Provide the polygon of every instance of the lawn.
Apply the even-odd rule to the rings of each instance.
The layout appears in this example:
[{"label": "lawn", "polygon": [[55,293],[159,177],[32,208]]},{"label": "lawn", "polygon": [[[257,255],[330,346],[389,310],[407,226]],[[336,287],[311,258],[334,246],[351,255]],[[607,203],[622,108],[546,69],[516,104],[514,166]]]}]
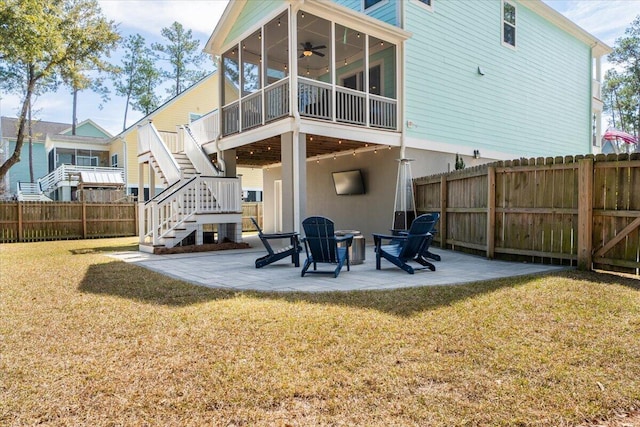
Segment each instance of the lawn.
[{"label": "lawn", "polygon": [[519,425],[523,426],[576,425],[608,418],[640,406],[640,280],[612,275],[574,272],[452,286],[373,292],[290,294],[222,291],[193,286],[105,256],[108,251],[134,248],[135,239],[115,239],[0,245],[0,425],[43,425],[300,426],[332,425],[395,426]]}]

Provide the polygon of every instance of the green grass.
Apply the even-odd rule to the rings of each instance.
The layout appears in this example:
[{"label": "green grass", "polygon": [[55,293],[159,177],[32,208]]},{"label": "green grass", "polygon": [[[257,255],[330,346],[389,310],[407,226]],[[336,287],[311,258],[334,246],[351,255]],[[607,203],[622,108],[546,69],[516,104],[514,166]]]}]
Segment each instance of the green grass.
[{"label": "green grass", "polygon": [[368,426],[545,425],[573,425],[611,417],[640,404],[640,283],[636,279],[595,273],[567,272],[555,275],[517,278],[455,286],[414,288],[394,291],[313,294],[234,292],[196,287],[105,256],[106,252],[136,247],[133,238],[0,245],[0,425],[231,425],[235,426],[360,425]]}]

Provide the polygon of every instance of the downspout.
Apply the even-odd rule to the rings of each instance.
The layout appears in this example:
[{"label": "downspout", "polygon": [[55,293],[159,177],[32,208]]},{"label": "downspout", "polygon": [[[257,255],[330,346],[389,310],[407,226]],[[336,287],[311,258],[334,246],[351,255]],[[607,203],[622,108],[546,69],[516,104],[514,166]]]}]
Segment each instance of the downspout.
[{"label": "downspout", "polygon": [[222,112],[222,101],[224,86],[224,71],[221,72],[221,67],[222,59],[220,55],[213,55],[212,53],[212,57],[216,66],[219,79],[218,102],[218,131],[215,136],[214,143],[214,147],[218,164],[220,165],[219,170],[224,176],[226,172],[226,167],[219,144],[221,138],[222,132],[222,119],[223,121]]},{"label": "downspout", "polygon": [[299,227],[302,222],[302,218],[300,218],[300,211],[297,207],[299,203],[300,196],[302,189],[299,188],[300,184],[299,175],[300,166],[299,151],[299,139],[301,118],[299,113],[298,98],[298,84],[297,79],[298,75],[297,48],[297,14],[300,4],[298,3],[295,8],[292,4],[290,8],[289,43],[290,81],[290,92],[291,98],[290,105],[293,111],[294,125],[292,134],[293,152],[293,184],[294,210],[293,215],[294,231],[300,231]]},{"label": "downspout", "polygon": [[124,177],[125,191],[127,195],[128,193],[128,161],[127,144],[126,139],[122,138],[123,150],[123,157],[124,173]]},{"label": "downspout", "polygon": [[405,98],[406,88],[406,79],[404,73],[404,54],[406,46],[406,40],[402,40],[398,63],[396,67],[397,71],[397,75],[401,77],[400,94],[399,98],[402,106],[399,110],[399,121],[401,132],[400,159],[406,159],[406,137],[405,116],[406,102]]}]

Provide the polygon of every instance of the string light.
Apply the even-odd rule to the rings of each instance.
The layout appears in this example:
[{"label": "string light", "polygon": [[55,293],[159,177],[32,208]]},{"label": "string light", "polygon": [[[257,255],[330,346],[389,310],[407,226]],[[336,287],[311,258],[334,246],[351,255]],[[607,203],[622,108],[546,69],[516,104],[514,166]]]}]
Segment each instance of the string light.
[{"label": "string light", "polygon": [[277,24],[279,28],[281,25],[280,19],[279,18]]},{"label": "string light", "polygon": [[303,12],[301,12],[301,18],[305,18],[305,13]]}]

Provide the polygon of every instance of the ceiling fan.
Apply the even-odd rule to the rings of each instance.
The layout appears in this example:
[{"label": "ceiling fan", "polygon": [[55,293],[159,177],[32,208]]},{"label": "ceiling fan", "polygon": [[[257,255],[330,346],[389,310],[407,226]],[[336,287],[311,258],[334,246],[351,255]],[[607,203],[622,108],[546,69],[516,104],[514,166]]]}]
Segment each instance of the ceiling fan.
[{"label": "ceiling fan", "polygon": [[309,42],[304,42],[306,43],[301,43],[302,48],[302,52],[299,58],[308,57],[312,56],[314,54],[319,55],[317,56],[323,57],[326,55],[318,50],[321,49],[325,49],[326,45],[314,46]]}]

